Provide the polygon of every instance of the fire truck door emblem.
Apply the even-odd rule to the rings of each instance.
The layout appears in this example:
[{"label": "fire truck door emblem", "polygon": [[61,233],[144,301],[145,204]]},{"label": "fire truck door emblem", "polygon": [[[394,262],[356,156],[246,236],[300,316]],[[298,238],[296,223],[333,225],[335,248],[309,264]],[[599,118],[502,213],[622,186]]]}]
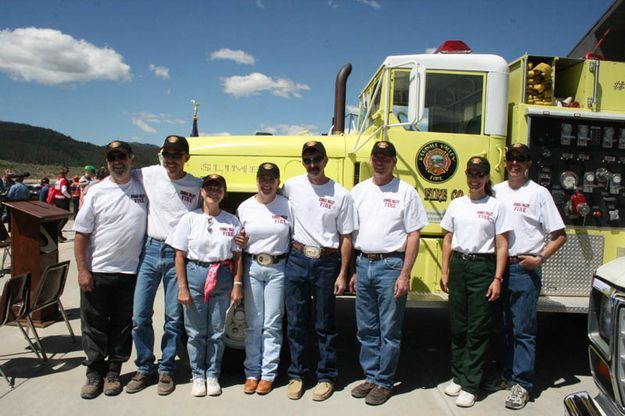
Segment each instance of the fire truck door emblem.
[{"label": "fire truck door emblem", "polygon": [[457,155],[454,149],[446,143],[434,141],[425,144],[418,151],[415,160],[415,166],[422,177],[427,181],[433,183],[441,183],[447,181],[455,173],[457,166]]}]

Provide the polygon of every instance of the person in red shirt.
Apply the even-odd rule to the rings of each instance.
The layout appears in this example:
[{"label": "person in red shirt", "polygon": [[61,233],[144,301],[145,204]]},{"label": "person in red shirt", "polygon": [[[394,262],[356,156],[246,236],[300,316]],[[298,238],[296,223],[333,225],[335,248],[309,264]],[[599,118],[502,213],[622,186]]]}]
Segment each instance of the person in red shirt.
[{"label": "person in red shirt", "polygon": [[74,218],[75,219],[78,213],[81,190],[79,182],[80,178],[79,176],[74,176],[72,183],[69,185],[69,189],[71,197],[72,203],[73,208]]},{"label": "person in red shirt", "polygon": [[[69,211],[69,206],[71,198],[71,194],[69,192],[69,184],[66,176],[68,172],[68,167],[62,167],[59,172],[59,176],[55,183],[55,206],[65,210]],[[59,242],[63,242],[67,240],[63,235],[62,231],[64,227],[67,222],[67,218],[64,218],[59,221],[58,226],[58,238]]]}]

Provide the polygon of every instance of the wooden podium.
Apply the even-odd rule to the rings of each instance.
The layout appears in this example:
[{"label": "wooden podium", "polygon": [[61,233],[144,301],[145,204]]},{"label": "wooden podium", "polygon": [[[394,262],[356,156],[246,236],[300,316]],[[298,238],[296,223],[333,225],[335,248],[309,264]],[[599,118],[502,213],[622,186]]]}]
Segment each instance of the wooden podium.
[{"label": "wooden podium", "polygon": [[[58,239],[58,221],[70,215],[70,212],[40,201],[7,201],[3,203],[11,209],[11,251],[12,255],[11,268],[11,276],[31,272],[31,294],[35,290],[46,267],[59,262]],[[58,306],[54,304],[33,314],[33,323],[39,327],[44,327],[58,320],[59,315]]]}]

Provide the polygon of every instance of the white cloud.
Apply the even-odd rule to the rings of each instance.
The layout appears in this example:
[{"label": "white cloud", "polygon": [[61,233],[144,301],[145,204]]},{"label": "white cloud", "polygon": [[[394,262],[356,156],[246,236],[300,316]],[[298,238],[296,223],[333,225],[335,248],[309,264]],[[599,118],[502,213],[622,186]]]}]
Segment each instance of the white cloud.
[{"label": "white cloud", "polygon": [[435,53],[438,48],[426,48],[425,53],[427,54],[431,54]]},{"label": "white cloud", "polygon": [[374,9],[381,9],[381,5],[375,0],[357,0],[358,2],[366,5],[369,6]]},{"label": "white cloud", "polygon": [[359,106],[351,105],[346,105],[346,109],[348,114],[354,114],[358,115],[359,113]]},{"label": "white cloud", "polygon": [[149,64],[149,70],[153,72],[154,73],[156,77],[163,79],[170,79],[169,68],[152,64]]},{"label": "white cloud", "polygon": [[264,0],[256,0],[255,3],[259,8],[263,8],[265,7],[263,1]]},{"label": "white cloud", "polygon": [[335,1],[331,0],[329,0],[328,3],[329,6],[334,9],[338,8],[339,6]]},{"label": "white cloud", "polygon": [[310,124],[293,125],[285,124],[278,124],[276,125],[261,125],[259,131],[270,133],[277,135],[312,135],[311,130],[317,130],[320,128],[318,126]]},{"label": "white cloud", "polygon": [[98,47],[84,40],[78,40],[57,30],[31,27],[12,30],[8,29],[0,30],[0,72],[6,73],[13,80],[33,81],[48,85],[77,82],[86,82],[94,80],[104,80],[123,81],[131,79],[130,68],[127,64],[123,63],[123,57],[114,50],[108,47]]},{"label": "white cloud", "polygon": [[255,63],[255,58],[251,55],[242,50],[234,50],[226,48],[223,48],[218,50],[211,53],[209,58],[212,60],[231,60],[239,64],[254,65]]},{"label": "white cloud", "polygon": [[224,92],[237,97],[246,97],[252,95],[257,95],[264,91],[268,91],[273,95],[285,98],[297,97],[301,97],[301,91],[310,90],[308,85],[301,83],[297,83],[287,78],[280,78],[274,79],[262,73],[255,72],[245,76],[234,76],[222,78],[222,83],[224,87]]},{"label": "white cloud", "polygon": [[164,124],[175,125],[181,125],[186,124],[185,120],[179,119],[167,114],[156,114],[144,112],[133,114],[131,119],[133,124],[140,128],[142,130],[147,133],[158,133],[154,125]]},{"label": "white cloud", "polygon": [[200,136],[231,136],[231,133],[229,132],[216,132],[208,133],[200,132]]}]

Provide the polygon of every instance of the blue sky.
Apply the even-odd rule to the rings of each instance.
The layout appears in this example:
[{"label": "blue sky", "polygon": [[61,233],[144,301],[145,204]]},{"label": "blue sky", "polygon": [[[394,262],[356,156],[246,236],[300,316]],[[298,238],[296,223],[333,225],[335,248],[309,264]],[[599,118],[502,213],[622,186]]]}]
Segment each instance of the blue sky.
[{"label": "blue sky", "polygon": [[315,133],[329,131],[333,109],[334,80],[341,65],[350,61],[354,67],[348,82],[348,105],[357,105],[358,94],[387,55],[427,53],[447,39],[462,39],[477,53],[495,53],[510,61],[527,52],[536,55],[566,55],[611,4],[612,0],[433,1],[383,0],[231,0],[227,1],[101,0],[0,0],[0,120],[18,122],[54,129],[82,141],[104,144],[116,138],[160,145],[167,134],[191,134],[192,99],[199,100],[199,125],[201,134],[253,134],[258,130],[284,134],[307,129]]}]

